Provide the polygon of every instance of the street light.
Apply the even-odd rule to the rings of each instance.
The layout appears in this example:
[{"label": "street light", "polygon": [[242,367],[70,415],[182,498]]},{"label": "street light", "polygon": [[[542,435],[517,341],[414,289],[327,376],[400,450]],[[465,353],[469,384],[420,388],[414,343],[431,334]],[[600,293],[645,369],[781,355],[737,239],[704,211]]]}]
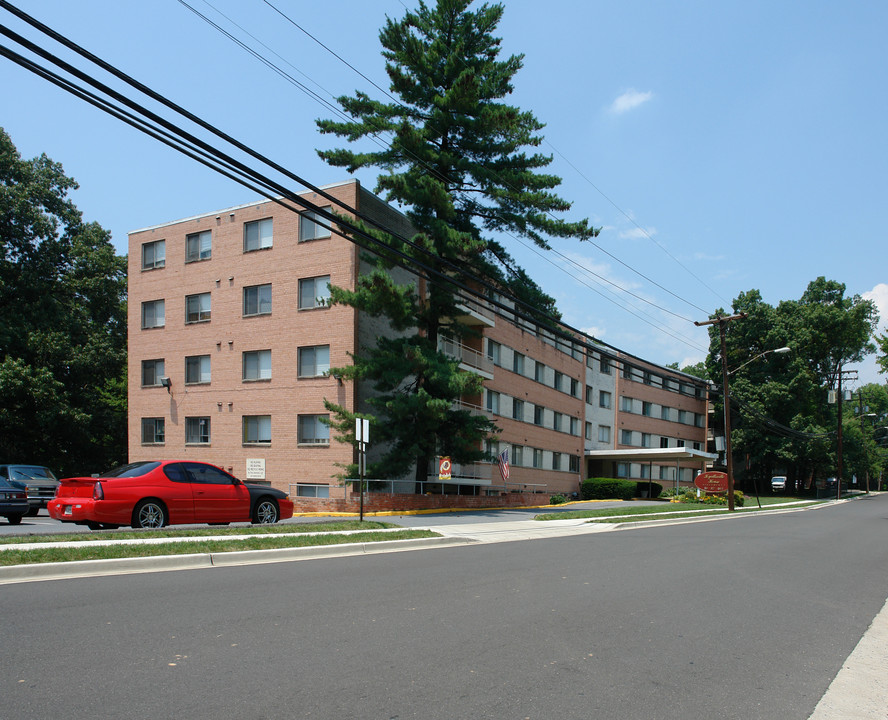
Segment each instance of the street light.
[{"label": "street light", "polygon": [[767,355],[772,353],[779,354],[790,352],[791,348],[785,346],[780,348],[765,351],[748,360],[733,370],[728,371],[728,375],[732,375],[750,363]]}]

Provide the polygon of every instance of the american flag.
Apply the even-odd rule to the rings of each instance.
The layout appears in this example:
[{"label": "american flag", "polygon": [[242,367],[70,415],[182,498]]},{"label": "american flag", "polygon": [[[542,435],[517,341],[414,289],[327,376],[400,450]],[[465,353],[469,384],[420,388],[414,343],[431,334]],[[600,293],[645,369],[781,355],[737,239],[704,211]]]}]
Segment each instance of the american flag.
[{"label": "american flag", "polygon": [[504,482],[508,480],[510,474],[509,461],[509,450],[507,447],[498,457],[498,462],[502,478]]}]

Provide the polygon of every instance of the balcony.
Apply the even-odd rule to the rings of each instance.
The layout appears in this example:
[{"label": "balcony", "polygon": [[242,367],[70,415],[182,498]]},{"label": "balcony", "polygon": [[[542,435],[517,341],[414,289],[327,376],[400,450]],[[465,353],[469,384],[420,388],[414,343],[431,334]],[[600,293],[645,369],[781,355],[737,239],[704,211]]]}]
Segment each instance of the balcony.
[{"label": "balcony", "polygon": [[446,355],[460,361],[460,369],[476,373],[487,379],[493,379],[494,366],[493,361],[485,355],[450,338],[439,337],[438,349]]}]

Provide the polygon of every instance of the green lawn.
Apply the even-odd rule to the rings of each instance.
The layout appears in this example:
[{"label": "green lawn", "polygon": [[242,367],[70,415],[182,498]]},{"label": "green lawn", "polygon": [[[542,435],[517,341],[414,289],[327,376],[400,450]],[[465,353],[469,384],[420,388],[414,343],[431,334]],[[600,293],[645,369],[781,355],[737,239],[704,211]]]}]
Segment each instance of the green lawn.
[{"label": "green lawn", "polygon": [[[630,505],[615,507],[541,514],[536,516],[536,520],[582,519],[587,518],[597,522],[629,522],[653,519],[665,519],[679,517],[689,517],[728,513],[727,507],[700,503],[676,503],[664,502],[657,505],[634,506]],[[798,498],[788,498],[765,497],[761,498],[762,509],[778,509],[785,507],[784,503],[798,501]],[[735,512],[759,511],[755,497],[747,497],[745,506],[736,508]],[[820,502],[812,500],[799,505],[790,505],[789,507],[802,507]]]}]

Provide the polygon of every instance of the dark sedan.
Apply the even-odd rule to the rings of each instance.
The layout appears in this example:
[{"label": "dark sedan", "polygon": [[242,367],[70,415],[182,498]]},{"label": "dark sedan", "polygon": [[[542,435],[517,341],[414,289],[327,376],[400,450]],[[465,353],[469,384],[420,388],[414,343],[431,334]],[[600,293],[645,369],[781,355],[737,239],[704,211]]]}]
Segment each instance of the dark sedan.
[{"label": "dark sedan", "polygon": [[10,524],[19,524],[24,516],[29,512],[29,504],[26,489],[12,485],[4,479],[0,477],[0,516],[5,516]]},{"label": "dark sedan", "polygon": [[86,525],[92,529],[111,528],[128,525],[138,528],[160,528],[170,524],[251,522],[263,525],[293,516],[293,504],[287,494],[270,486],[247,484],[213,464],[194,461],[173,460],[137,462],[122,466],[99,477],[62,478],[56,497],[48,505],[49,515],[60,521]]}]

